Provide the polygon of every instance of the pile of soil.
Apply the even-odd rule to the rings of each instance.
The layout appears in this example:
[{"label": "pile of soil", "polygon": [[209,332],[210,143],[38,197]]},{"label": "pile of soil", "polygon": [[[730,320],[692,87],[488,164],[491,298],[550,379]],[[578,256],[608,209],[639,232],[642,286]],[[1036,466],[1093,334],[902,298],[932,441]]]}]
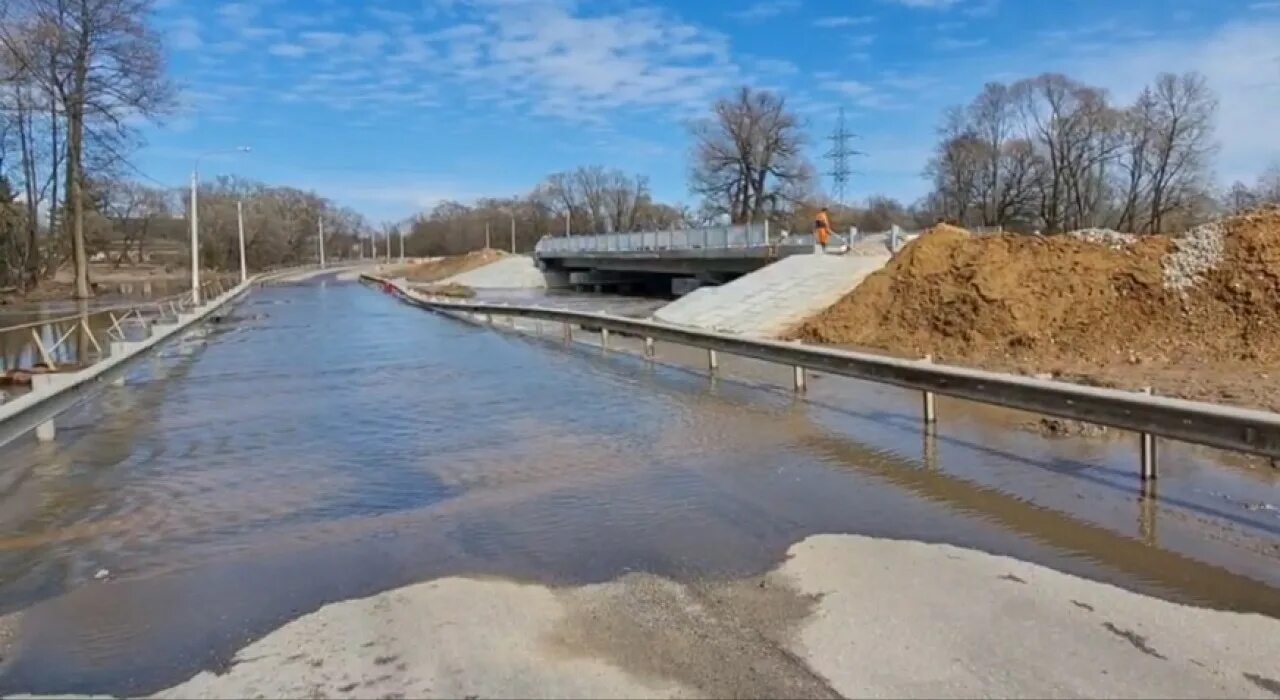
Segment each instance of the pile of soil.
[{"label": "pile of soil", "polygon": [[409,268],[404,275],[410,282],[430,283],[439,281],[482,267],[507,256],[505,252],[493,249],[484,249],[460,255],[441,258],[415,265]]},{"label": "pile of soil", "polygon": [[1229,364],[1234,367],[1269,368],[1280,366],[1280,209],[1269,208],[1213,223],[1221,239],[1221,252],[1199,270],[1194,284],[1180,288],[1169,283],[1171,265],[1185,266],[1190,237],[1144,236],[1119,246],[1068,236],[975,235],[952,226],[938,226],[908,245],[885,268],[872,275],[837,304],[800,325],[792,336],[810,342],[853,345],[908,356],[932,355],[937,360],[988,367],[1075,373],[1083,366]]}]

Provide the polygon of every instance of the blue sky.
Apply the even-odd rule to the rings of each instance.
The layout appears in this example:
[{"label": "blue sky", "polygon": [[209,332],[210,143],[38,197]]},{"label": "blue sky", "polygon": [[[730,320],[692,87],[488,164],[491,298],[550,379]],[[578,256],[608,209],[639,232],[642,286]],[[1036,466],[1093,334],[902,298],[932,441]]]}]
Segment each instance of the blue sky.
[{"label": "blue sky", "polygon": [[1125,101],[1160,71],[1201,70],[1220,97],[1218,179],[1250,181],[1280,154],[1280,0],[761,0],[757,1],[591,0],[158,0],[156,22],[166,40],[173,76],[182,89],[181,108],[161,126],[145,129],[147,144],[134,161],[145,175],[176,186],[186,178],[197,154],[247,144],[252,154],[208,157],[201,168],[203,175],[234,174],[315,190],[378,220],[399,219],[443,199],[525,193],[546,174],[584,164],[601,164],[647,175],[659,199],[687,201],[685,123],[705,112],[712,99],[741,84],[780,90],[806,119],[815,159],[841,105],[860,138],[853,197],[882,193],[912,201],[928,189],[920,176],[944,108],[968,101],[987,80],[1013,80],[1053,69],[1106,88]]}]

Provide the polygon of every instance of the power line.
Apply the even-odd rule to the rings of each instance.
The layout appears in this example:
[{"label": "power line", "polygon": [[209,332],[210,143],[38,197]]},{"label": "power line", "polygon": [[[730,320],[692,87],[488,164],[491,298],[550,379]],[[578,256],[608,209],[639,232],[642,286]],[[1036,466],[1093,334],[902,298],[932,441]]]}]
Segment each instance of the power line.
[{"label": "power line", "polygon": [[848,192],[848,186],[853,172],[850,165],[850,159],[855,156],[862,156],[866,153],[853,149],[850,145],[851,140],[859,137],[847,129],[845,115],[845,109],[841,106],[836,128],[828,138],[832,143],[832,148],[823,156],[832,162],[832,169],[827,173],[832,179],[832,193],[835,201],[845,205]]}]

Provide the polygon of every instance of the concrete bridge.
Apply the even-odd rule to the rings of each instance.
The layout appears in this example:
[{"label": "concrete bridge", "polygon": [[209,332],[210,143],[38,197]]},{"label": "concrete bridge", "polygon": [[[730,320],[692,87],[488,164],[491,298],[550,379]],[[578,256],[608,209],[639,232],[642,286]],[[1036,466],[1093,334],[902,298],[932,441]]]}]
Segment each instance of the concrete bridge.
[{"label": "concrete bridge", "polygon": [[783,236],[783,232],[765,223],[667,231],[653,231],[545,238],[536,245],[535,258],[547,271],[568,273],[568,284],[575,286],[601,286],[639,284],[654,286],[669,284],[674,293],[681,294],[704,283],[722,283],[761,268],[784,257],[815,252],[812,234]]}]

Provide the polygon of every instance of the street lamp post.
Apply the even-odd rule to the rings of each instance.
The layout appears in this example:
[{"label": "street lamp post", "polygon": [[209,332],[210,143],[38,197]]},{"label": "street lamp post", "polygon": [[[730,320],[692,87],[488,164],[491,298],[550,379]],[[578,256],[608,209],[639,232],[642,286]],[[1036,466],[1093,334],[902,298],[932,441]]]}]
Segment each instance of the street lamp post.
[{"label": "street lamp post", "polygon": [[204,153],[197,157],[193,166],[191,181],[190,205],[191,209],[190,216],[191,273],[192,297],[193,303],[197,305],[201,302],[199,274],[198,200],[198,193],[199,179],[198,170],[200,160],[205,157],[224,153],[251,152],[251,147],[242,146],[234,149],[217,150]]},{"label": "street lamp post", "polygon": [[318,219],[318,235],[319,257],[319,265],[322,270],[326,268],[324,236],[325,237],[324,231],[323,218]]},{"label": "street lamp post", "polygon": [[238,238],[239,246],[240,280],[242,284],[247,282],[247,270],[243,212],[242,201],[238,200],[237,205]]}]

